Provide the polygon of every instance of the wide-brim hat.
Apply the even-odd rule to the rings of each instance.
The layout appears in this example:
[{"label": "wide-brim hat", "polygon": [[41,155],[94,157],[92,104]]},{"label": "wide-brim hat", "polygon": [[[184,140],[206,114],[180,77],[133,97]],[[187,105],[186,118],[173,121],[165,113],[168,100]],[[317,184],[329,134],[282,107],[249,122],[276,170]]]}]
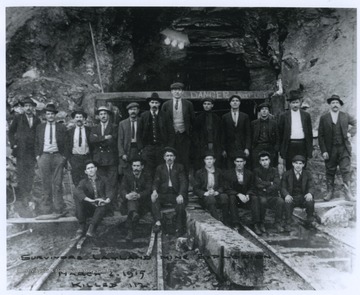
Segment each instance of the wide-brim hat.
[{"label": "wide-brim hat", "polygon": [[241,101],[241,97],[238,95],[234,95],[230,96],[230,97],[228,101],[231,102],[233,98],[237,98],[240,102]]},{"label": "wide-brim hat", "polygon": [[304,163],[305,165],[306,160],[304,156],[300,155],[296,155],[292,158],[292,162],[300,161]]},{"label": "wide-brim hat", "polygon": [[214,99],[213,99],[210,97],[206,97],[202,99],[202,103],[206,102],[206,101],[211,103],[214,104]]},{"label": "wide-brim hat", "polygon": [[241,158],[246,161],[248,157],[247,156],[245,153],[246,152],[240,151],[237,152],[237,154],[236,152],[232,158],[234,162],[237,158]]},{"label": "wide-brim hat", "polygon": [[71,116],[74,120],[76,114],[79,114],[83,115],[83,116],[86,120],[88,116],[86,112],[81,109],[76,109],[78,110],[74,110],[71,114]]},{"label": "wide-brim hat", "polygon": [[56,108],[54,104],[50,103],[51,104],[47,104],[45,108],[43,109],[46,113],[47,111],[52,112],[56,114],[58,113],[58,109],[57,111]]},{"label": "wide-brim hat", "polygon": [[302,97],[301,92],[297,90],[291,90],[287,99],[286,100],[290,102],[295,100],[299,100],[298,99],[300,100]]},{"label": "wide-brim hat", "polygon": [[135,102],[133,102],[129,104],[126,106],[127,111],[128,110],[135,107],[138,108],[140,108],[139,104]]},{"label": "wide-brim hat", "polygon": [[97,115],[101,112],[99,111],[105,111],[109,113],[110,114],[112,114],[111,110],[105,106],[101,106],[96,110],[95,114]]},{"label": "wide-brim hat", "polygon": [[146,101],[149,102],[154,100],[159,102],[160,104],[162,101],[163,100],[159,97],[158,93],[154,92],[156,93],[152,93],[150,97],[146,98]]},{"label": "wide-brim hat", "polygon": [[264,107],[268,107],[266,108],[270,109],[270,104],[267,102],[263,102],[265,103],[260,103],[262,104],[258,105],[257,110],[259,111]]},{"label": "wide-brim hat", "polygon": [[344,103],[338,95],[332,95],[331,97],[327,99],[327,103],[329,104],[333,101],[335,100],[339,101],[339,102],[341,105],[341,107]]},{"label": "wide-brim hat", "polygon": [[258,154],[258,159],[260,159],[262,157],[269,156],[267,157],[271,158],[271,156],[269,152],[267,151],[260,151]]},{"label": "wide-brim hat", "polygon": [[21,101],[18,103],[22,106],[23,106],[27,103],[32,104],[35,108],[37,105],[30,97],[26,97]]},{"label": "wide-brim hat", "polygon": [[163,154],[165,154],[167,152],[172,152],[176,157],[176,153],[177,153],[176,149],[173,148],[168,146],[166,147],[164,147],[163,150]]},{"label": "wide-brim hat", "polygon": [[176,82],[172,84],[171,83],[170,87],[171,91],[173,89],[184,89],[184,84],[180,82]]}]

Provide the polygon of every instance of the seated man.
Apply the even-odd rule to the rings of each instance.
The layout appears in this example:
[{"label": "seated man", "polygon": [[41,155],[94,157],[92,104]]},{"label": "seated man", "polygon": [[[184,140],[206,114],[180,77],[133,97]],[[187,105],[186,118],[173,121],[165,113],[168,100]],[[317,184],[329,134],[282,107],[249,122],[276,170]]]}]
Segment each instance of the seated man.
[{"label": "seated man", "polygon": [[258,201],[256,197],[252,192],[253,178],[253,173],[243,167],[245,167],[247,157],[245,153],[240,150],[234,157],[233,161],[235,165],[235,168],[229,170],[224,173],[224,177],[226,182],[226,192],[229,198],[229,206],[231,217],[231,225],[238,228],[240,223],[237,206],[243,207],[241,208],[251,209],[253,223],[257,226],[259,222]]},{"label": "seated man", "polygon": [[270,166],[270,155],[267,151],[263,151],[258,154],[259,162],[261,167],[254,169],[254,191],[259,200],[260,214],[260,229],[264,234],[266,231],[264,224],[266,212],[266,208],[270,208],[275,211],[275,227],[278,233],[285,231],[281,225],[281,221],[283,212],[284,200],[280,197],[279,193],[280,185],[280,179],[279,174],[276,168]]},{"label": "seated man", "polygon": [[[95,236],[95,231],[109,207],[114,195],[113,189],[110,184],[97,174],[97,163],[92,160],[87,160],[85,163],[85,173],[88,177],[81,180],[74,193],[74,197],[76,209],[76,216],[79,222],[80,226],[76,234],[86,234],[86,236],[91,237]],[[86,220],[89,216],[93,218],[86,233]]]},{"label": "seated man", "polygon": [[150,176],[143,171],[144,167],[144,162],[139,158],[133,158],[130,162],[132,171],[125,173],[122,180],[120,193],[120,197],[122,201],[122,206],[125,206],[128,217],[127,216],[128,233],[125,239],[131,241],[133,238],[133,232],[135,226],[139,220],[140,211],[145,212],[150,206],[151,182]]},{"label": "seated man", "polygon": [[292,160],[293,169],[286,171],[283,175],[281,183],[281,193],[285,200],[285,217],[286,219],[284,227],[285,231],[290,231],[290,227],[292,219],[292,215],[294,207],[306,208],[307,218],[307,226],[313,226],[314,218],[314,196],[313,198],[314,189],[312,177],[309,171],[303,169],[305,165],[305,157],[299,155],[295,155]]},{"label": "seated man", "polygon": [[170,147],[165,147],[163,156],[165,163],[158,166],[156,169],[153,185],[153,191],[151,196],[152,206],[152,210],[155,221],[154,231],[159,233],[161,225],[160,218],[161,220],[161,206],[168,204],[171,204],[175,206],[176,218],[176,235],[180,236],[184,233],[186,213],[185,208],[187,200],[188,188],[188,181],[184,171],[184,166],[175,162],[176,156],[176,150]]},{"label": "seated man", "polygon": [[213,151],[206,151],[204,154],[204,160],[205,166],[197,171],[196,170],[193,188],[196,195],[199,196],[201,205],[210,212],[213,217],[219,220],[221,219],[217,211],[217,207],[222,208],[222,215],[224,224],[229,224],[229,217],[230,219],[229,210],[228,197],[223,191],[223,178],[222,171],[214,166],[216,160]]}]

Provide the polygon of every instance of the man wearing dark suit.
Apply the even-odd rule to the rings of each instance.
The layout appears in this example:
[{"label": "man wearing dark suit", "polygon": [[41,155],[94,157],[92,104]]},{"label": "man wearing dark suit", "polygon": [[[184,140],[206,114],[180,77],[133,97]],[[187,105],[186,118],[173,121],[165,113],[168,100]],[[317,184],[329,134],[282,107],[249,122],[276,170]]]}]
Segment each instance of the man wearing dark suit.
[{"label": "man wearing dark suit", "polygon": [[126,173],[122,179],[121,187],[120,192],[120,197],[122,201],[122,206],[124,206],[126,210],[127,214],[127,219],[128,233],[126,239],[130,241],[133,239],[133,232],[137,223],[139,220],[139,215],[145,212],[149,211],[150,207],[151,183],[151,179],[149,175],[144,171],[144,165],[143,161],[139,158],[134,158],[130,160],[132,171]]},{"label": "man wearing dark suit", "polygon": [[178,151],[177,155],[177,159],[184,167],[186,176],[188,179],[189,168],[189,164],[191,140],[192,127],[194,120],[195,116],[192,102],[182,99],[184,84],[177,82],[170,85],[173,98],[165,102],[162,107],[162,111],[167,114],[167,118],[169,126],[172,127],[170,134],[167,135],[169,142],[168,141],[169,146],[174,147]]},{"label": "man wearing dark suit", "polygon": [[164,114],[162,110],[160,110],[160,105],[162,101],[157,93],[152,93],[150,98],[146,98],[151,110],[146,111],[141,114],[142,127],[141,131],[140,129],[143,147],[141,151],[141,156],[145,161],[145,170],[147,170],[152,177],[154,176],[156,167],[161,164],[163,160],[163,156],[162,151],[164,147],[168,142],[168,135],[171,131],[171,126],[164,121]]},{"label": "man wearing dark suit", "polygon": [[251,134],[250,123],[248,115],[244,113],[239,111],[241,100],[240,96],[236,95],[232,95],[229,100],[231,108],[230,112],[227,113],[222,116],[222,134],[223,156],[227,158],[227,167],[228,169],[232,168],[233,164],[232,160],[237,152],[243,151],[247,157],[249,155],[249,151],[251,147]]},{"label": "man wearing dark suit", "polygon": [[203,162],[205,163],[204,167],[195,172],[195,176],[193,188],[194,188],[194,193],[200,198],[200,202],[203,207],[208,210],[213,217],[219,220],[221,219],[217,211],[217,208],[221,208],[223,220],[223,223],[227,225],[230,224],[229,204],[228,197],[224,192],[224,183],[223,174],[221,170],[214,165],[216,160],[215,156],[213,151],[206,151],[203,153],[204,157]]},{"label": "man wearing dark suit", "polygon": [[116,195],[117,190],[118,162],[117,137],[118,133],[117,127],[110,122],[109,119],[111,112],[106,106],[102,106],[98,108],[95,114],[99,116],[100,120],[100,124],[92,127],[90,135],[90,144],[93,150],[93,160],[98,163],[97,170],[99,175],[108,181],[113,188]]},{"label": "man wearing dark suit", "polygon": [[165,163],[160,165],[156,168],[155,177],[153,183],[153,191],[151,196],[152,206],[152,210],[155,221],[154,230],[156,232],[160,231],[161,224],[160,220],[162,216],[160,211],[162,206],[168,204],[175,206],[176,218],[176,235],[181,236],[184,232],[186,225],[185,223],[186,215],[185,207],[187,202],[188,188],[188,179],[185,174],[183,165],[175,162],[176,156],[176,150],[170,147],[164,147],[164,157]]},{"label": "man wearing dark suit", "polygon": [[214,156],[219,160],[221,159],[221,141],[219,140],[221,137],[221,120],[212,110],[214,106],[214,100],[208,97],[202,100],[203,104],[204,111],[199,114],[195,119],[193,129],[193,136],[194,152],[196,156],[195,163],[195,168],[200,169],[203,165],[203,161],[204,153],[209,150],[214,152]]},{"label": "man wearing dark suit", "polygon": [[284,229],[286,231],[290,231],[290,225],[291,225],[293,209],[296,207],[305,208],[307,215],[307,225],[312,227],[314,220],[314,188],[311,175],[309,171],[303,169],[306,162],[304,157],[300,155],[296,155],[292,160],[293,169],[287,171],[283,174],[281,182],[281,194],[285,201],[285,220],[286,218]]},{"label": "man wearing dark suit", "polygon": [[[66,214],[66,207],[61,194],[62,187],[63,171],[64,166],[69,156],[67,134],[66,128],[63,124],[55,122],[55,116],[57,112],[56,108],[54,104],[48,104],[44,110],[46,113],[46,123],[39,124],[36,130],[35,151],[43,186],[43,193],[45,198],[44,203],[40,204],[46,207],[50,206],[53,210],[57,218]],[[50,208],[43,208],[48,212]]]},{"label": "man wearing dark suit", "polygon": [[69,148],[70,154],[69,160],[71,167],[71,173],[73,182],[76,187],[82,179],[86,176],[84,171],[85,166],[85,162],[91,158],[91,152],[89,142],[91,130],[88,126],[83,126],[87,118],[87,114],[83,110],[79,109],[72,112],[71,116],[74,120],[76,125],[68,131]]},{"label": "man wearing dark suit", "polygon": [[252,168],[260,167],[258,156],[259,152],[264,151],[268,151],[271,156],[271,163],[273,167],[277,167],[278,162],[277,158],[279,147],[279,135],[278,130],[277,123],[274,119],[270,118],[269,109],[270,111],[270,104],[266,102],[259,105],[257,109],[260,113],[260,117],[257,119],[251,122],[252,146]]},{"label": "man wearing dark suit", "polygon": [[37,126],[41,123],[39,118],[34,115],[34,108],[36,107],[36,103],[32,101],[28,96],[21,103],[24,110],[24,113],[15,117],[9,128],[9,138],[11,147],[13,150],[13,154],[16,158],[18,186],[18,198],[22,206],[27,207],[30,200],[29,195],[32,189],[33,180],[35,175],[35,165],[36,161],[35,156],[35,138]]},{"label": "man wearing dark suit", "polygon": [[351,116],[347,113],[341,112],[340,109],[343,104],[343,102],[338,95],[333,95],[326,100],[330,106],[330,112],[322,116],[321,115],[318,132],[319,144],[322,155],[325,161],[327,188],[327,194],[324,200],[328,201],[333,198],[334,180],[337,166],[339,166],[346,192],[345,196],[347,200],[354,201],[356,200],[351,191],[350,175],[351,171],[351,145],[350,140],[357,132],[356,119]]},{"label": "man wearing dark suit", "polygon": [[[97,174],[97,163],[92,160],[87,160],[85,163],[85,173],[87,177],[80,181],[79,185],[75,188],[74,196],[76,208],[76,215],[80,226],[76,233],[79,234],[84,235],[86,231],[86,236],[90,237],[94,237],[96,229],[108,209],[111,205],[114,198],[114,189],[108,181]],[[93,217],[87,231],[86,230],[86,221],[88,217]]]},{"label": "man wearing dark suit", "polygon": [[279,123],[280,149],[280,155],[286,162],[286,170],[292,169],[292,158],[296,155],[303,155],[306,160],[312,158],[313,144],[313,135],[310,114],[300,109],[301,100],[301,96],[299,92],[295,90],[291,90],[288,100],[289,104],[291,110],[287,111],[280,116]]},{"label": "man wearing dark suit", "polygon": [[233,160],[235,168],[230,169],[224,172],[224,176],[226,183],[226,187],[225,191],[229,198],[229,206],[231,217],[231,225],[238,229],[240,224],[240,220],[238,214],[238,206],[246,209],[250,209],[252,216],[252,220],[254,224],[256,233],[261,235],[261,232],[258,227],[260,222],[259,211],[259,207],[258,200],[256,196],[253,192],[253,176],[252,172],[245,168],[247,156],[244,152],[240,151],[236,155],[235,153]]}]

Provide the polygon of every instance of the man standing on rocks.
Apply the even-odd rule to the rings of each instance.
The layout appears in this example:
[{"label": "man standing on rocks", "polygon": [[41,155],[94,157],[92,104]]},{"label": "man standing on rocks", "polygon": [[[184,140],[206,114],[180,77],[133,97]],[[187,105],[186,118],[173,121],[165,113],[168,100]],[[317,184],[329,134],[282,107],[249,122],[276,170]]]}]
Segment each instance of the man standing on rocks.
[{"label": "man standing on rocks", "polygon": [[350,179],[351,171],[351,145],[350,141],[351,137],[355,136],[357,130],[356,119],[351,116],[347,113],[340,111],[340,110],[344,103],[338,95],[333,95],[326,100],[330,107],[330,112],[321,116],[318,131],[319,144],[322,155],[325,161],[327,188],[327,194],[323,200],[328,201],[333,198],[334,186],[334,182],[337,166],[339,166],[343,181],[344,187],[346,192],[345,196],[347,200],[354,201],[357,199],[352,195]]},{"label": "man standing on rocks", "polygon": [[24,113],[15,117],[9,128],[9,138],[11,147],[13,150],[13,154],[17,159],[16,163],[18,184],[18,204],[20,207],[20,215],[28,213],[22,212],[27,210],[30,201],[29,195],[32,189],[33,181],[35,174],[35,165],[36,161],[35,156],[35,135],[37,126],[41,123],[39,118],[34,115],[34,108],[36,107],[36,103],[31,98],[27,97],[20,103],[24,109]]}]

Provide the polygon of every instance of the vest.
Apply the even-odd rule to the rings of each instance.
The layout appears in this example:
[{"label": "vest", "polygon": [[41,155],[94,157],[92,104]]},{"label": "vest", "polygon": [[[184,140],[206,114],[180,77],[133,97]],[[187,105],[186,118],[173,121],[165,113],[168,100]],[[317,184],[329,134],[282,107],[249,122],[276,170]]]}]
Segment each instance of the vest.
[{"label": "vest", "polygon": [[336,124],[332,123],[332,128],[333,144],[336,145],[340,145],[344,144],[344,142],[340,125],[339,120],[340,119],[338,119]]}]

